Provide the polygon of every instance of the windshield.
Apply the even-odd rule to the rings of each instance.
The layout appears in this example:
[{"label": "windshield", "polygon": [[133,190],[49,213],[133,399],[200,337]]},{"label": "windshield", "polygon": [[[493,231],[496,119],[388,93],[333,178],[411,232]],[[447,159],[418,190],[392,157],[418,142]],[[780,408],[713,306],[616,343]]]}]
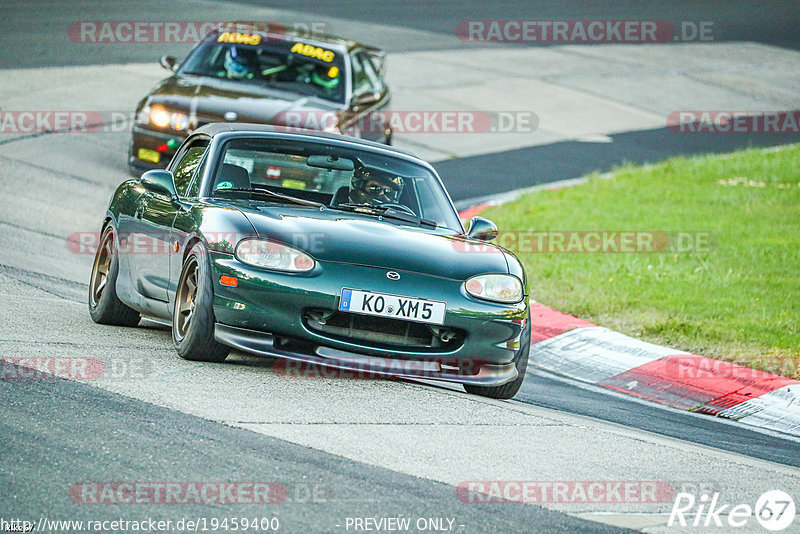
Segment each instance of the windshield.
[{"label": "windshield", "polygon": [[333,209],[350,210],[356,209],[366,213],[385,213],[388,220],[392,214],[415,217],[455,231],[461,231],[460,222],[437,177],[425,167],[405,160],[358,148],[348,148],[317,142],[264,138],[232,139],[224,144],[221,158],[216,167],[210,186],[209,195],[229,198],[236,190],[265,189],[283,195],[323,204]]},{"label": "windshield", "polygon": [[266,86],[316,97],[340,103],[344,101],[345,89],[344,57],[336,50],[291,40],[272,40],[257,34],[223,32],[218,34],[213,34],[193,50],[178,70],[178,74],[207,76]]}]

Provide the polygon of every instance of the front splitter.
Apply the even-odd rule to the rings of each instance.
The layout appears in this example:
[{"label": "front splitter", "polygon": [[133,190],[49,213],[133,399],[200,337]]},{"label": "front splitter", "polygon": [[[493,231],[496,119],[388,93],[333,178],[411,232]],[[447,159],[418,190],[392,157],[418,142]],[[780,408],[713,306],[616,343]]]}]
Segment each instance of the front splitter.
[{"label": "front splitter", "polygon": [[312,354],[286,350],[275,346],[275,336],[269,333],[215,323],[215,340],[221,343],[251,353],[273,357],[278,357],[325,367],[389,377],[418,378],[484,386],[499,386],[516,379],[518,374],[515,363],[501,365],[480,364],[475,374],[462,374],[455,370],[450,371],[434,360],[417,360],[369,356],[318,345]]}]

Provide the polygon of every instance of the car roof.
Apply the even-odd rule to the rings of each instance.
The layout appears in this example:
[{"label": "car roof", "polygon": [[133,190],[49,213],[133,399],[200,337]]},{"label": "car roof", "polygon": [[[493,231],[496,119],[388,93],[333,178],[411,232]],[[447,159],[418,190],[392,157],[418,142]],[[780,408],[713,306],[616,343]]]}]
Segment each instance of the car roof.
[{"label": "car roof", "polygon": [[213,137],[223,133],[242,133],[243,138],[247,133],[265,133],[263,132],[298,135],[340,141],[355,142],[370,147],[377,148],[415,159],[429,165],[415,155],[388,145],[344,135],[297,127],[274,126],[265,124],[249,123],[230,123],[217,122],[207,124],[195,130],[192,135],[203,134]]},{"label": "car roof", "polygon": [[273,24],[273,26],[250,21],[227,21],[219,24],[217,28],[208,34],[233,30],[238,31],[245,30],[259,33],[265,36],[283,40],[288,37],[308,41],[315,41],[319,43],[335,44],[345,48],[348,52],[357,48],[363,48],[377,54],[384,54],[383,50],[376,47],[340,37],[324,33],[300,31],[293,29],[281,27],[278,31]]}]

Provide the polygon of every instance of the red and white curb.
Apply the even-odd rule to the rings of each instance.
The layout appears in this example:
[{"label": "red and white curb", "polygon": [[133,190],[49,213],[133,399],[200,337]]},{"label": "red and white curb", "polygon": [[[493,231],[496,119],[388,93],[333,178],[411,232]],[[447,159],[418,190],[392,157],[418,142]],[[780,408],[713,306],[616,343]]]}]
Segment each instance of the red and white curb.
[{"label": "red and white curb", "polygon": [[[645,342],[588,322],[531,301],[532,338],[530,364],[558,374],[675,408],[732,419],[744,424],[800,436],[800,381]],[[486,197],[458,213],[462,220],[467,220],[491,206],[501,204],[507,199],[501,195],[495,199]],[[572,180],[561,183],[543,184],[534,188],[555,188],[572,185]],[[508,194],[519,196],[519,191]]]},{"label": "red and white curb", "polygon": [[565,314],[543,305],[531,302],[532,341],[531,364],[555,373],[676,408],[732,419],[749,425],[800,436],[800,381],[795,380],[645,342]]}]

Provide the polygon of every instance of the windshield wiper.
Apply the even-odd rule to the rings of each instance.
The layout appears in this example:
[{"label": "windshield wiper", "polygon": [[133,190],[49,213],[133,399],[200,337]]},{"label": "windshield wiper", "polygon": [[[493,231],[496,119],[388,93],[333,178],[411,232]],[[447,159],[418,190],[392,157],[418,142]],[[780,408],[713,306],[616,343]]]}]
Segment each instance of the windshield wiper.
[{"label": "windshield wiper", "polygon": [[377,206],[369,204],[349,203],[344,203],[329,207],[336,209],[379,216],[392,219],[435,228],[439,225],[434,221],[422,218],[414,214],[403,211],[392,206]]},{"label": "windshield wiper", "polygon": [[278,193],[265,188],[222,188],[214,191],[212,194],[231,192],[236,193],[245,193],[262,195],[269,198],[281,200],[302,205],[320,208],[325,206],[323,203],[291,196]]}]

